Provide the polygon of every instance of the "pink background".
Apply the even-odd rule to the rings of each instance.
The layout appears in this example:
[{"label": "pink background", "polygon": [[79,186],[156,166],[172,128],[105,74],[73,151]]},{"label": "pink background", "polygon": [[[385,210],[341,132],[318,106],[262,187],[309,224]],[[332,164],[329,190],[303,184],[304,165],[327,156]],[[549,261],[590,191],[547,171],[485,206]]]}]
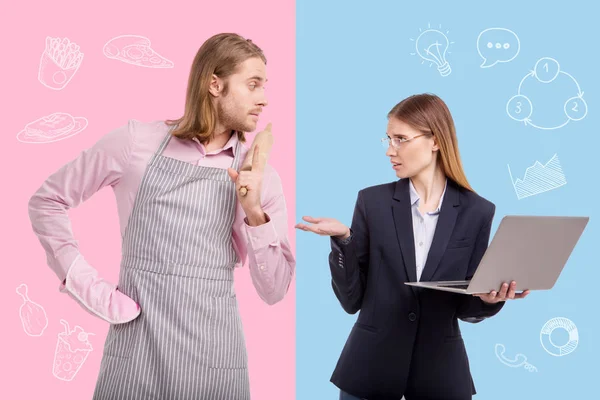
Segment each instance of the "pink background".
[{"label": "pink background", "polygon": [[[270,162],[281,175],[288,207],[290,242],[295,250],[294,218],[295,214],[295,22],[293,1],[277,2],[257,1],[186,2],[174,0],[152,7],[150,2],[120,2],[110,0],[88,5],[78,1],[14,2],[4,6],[2,26],[3,79],[2,98],[3,123],[1,168],[3,188],[3,275],[1,291],[4,319],[1,372],[4,396],[27,399],[44,398],[91,399],[109,324],[88,314],[66,295],[58,292],[59,280],[46,264],[45,253],[32,231],[27,212],[27,201],[45,178],[111,130],[125,124],[129,118],[146,121],[179,117],[183,110],[189,69],[194,56],[204,40],[218,32],[236,32],[258,44],[267,55],[267,93],[269,102],[259,122],[259,130],[272,120],[275,142]],[[295,393],[295,283],[283,302],[271,307],[263,303],[255,292],[246,266],[236,273],[236,285],[247,341],[252,395],[254,399],[294,399]],[[70,211],[74,233],[86,258],[109,280],[117,282],[121,246],[115,200],[111,189],[105,188],[79,207]],[[84,56],[80,69],[64,89],[57,91],[45,87],[37,79],[40,57],[45,48],[46,36],[67,38],[79,45]],[[94,350],[71,382],[59,381],[51,374],[58,333],[63,331],[60,318],[96,335],[89,338]],[[125,34],[143,35],[150,39],[152,48],[176,65],[173,69],[142,68],[105,57],[101,49],[110,38]],[[86,117],[90,123],[86,129],[71,138],[47,144],[26,144],[18,141],[15,136],[30,122],[55,112],[66,112],[75,117]],[[30,299],[44,307],[48,318],[48,327],[41,337],[30,337],[24,332],[19,315],[22,298],[14,291],[22,282],[28,285]]]}]

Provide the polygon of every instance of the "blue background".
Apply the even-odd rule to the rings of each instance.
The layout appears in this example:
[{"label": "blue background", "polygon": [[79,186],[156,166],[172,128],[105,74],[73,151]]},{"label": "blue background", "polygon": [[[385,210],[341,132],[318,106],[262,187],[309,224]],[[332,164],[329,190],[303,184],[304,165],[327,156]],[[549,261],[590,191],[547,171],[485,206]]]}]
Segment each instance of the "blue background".
[{"label": "blue background", "polygon": [[[597,8],[593,4],[509,1],[462,4],[438,1],[418,2],[392,1],[346,2],[297,0],[297,222],[304,215],[334,217],[349,225],[358,191],[365,187],[397,180],[379,140],[385,135],[387,112],[400,100],[414,93],[433,92],[447,103],[455,120],[462,159],[469,182],[479,194],[497,204],[492,235],[505,214],[562,215],[588,215],[591,220],[553,290],[533,292],[527,299],[508,303],[498,315],[477,325],[460,322],[478,395],[474,398],[495,399],[517,398],[532,399],[592,398],[597,393],[598,327],[598,306],[596,299],[600,270],[596,255],[600,236],[598,225],[598,106],[599,102]],[[329,238],[297,230],[297,399],[336,399],[339,391],[328,381],[356,316],[345,314],[332,291],[328,266]],[[556,130],[540,130],[513,120],[506,113],[506,102],[517,93],[519,83],[541,57],[552,57],[578,81],[589,109],[586,117]],[[565,186],[518,200],[508,173],[508,163],[515,179],[536,162],[546,163],[557,153],[567,181]],[[515,60],[480,69],[482,60],[477,50],[477,37],[482,30],[495,27],[507,28],[519,35],[521,49]],[[453,73],[445,77],[414,55],[416,37],[429,26],[445,31],[452,44],[447,55]],[[573,353],[560,357],[550,356],[540,345],[540,328],[554,316],[572,319],[579,331],[579,344]],[[557,82],[555,89],[558,97],[551,103],[547,85],[527,87],[527,94],[535,104],[534,123],[548,126],[565,120],[560,113],[567,98],[578,93],[574,86],[564,88]],[[539,372],[507,367],[496,358],[494,344],[504,343],[509,358],[522,352]],[[558,329],[551,338],[559,344],[567,342],[566,332]]]}]

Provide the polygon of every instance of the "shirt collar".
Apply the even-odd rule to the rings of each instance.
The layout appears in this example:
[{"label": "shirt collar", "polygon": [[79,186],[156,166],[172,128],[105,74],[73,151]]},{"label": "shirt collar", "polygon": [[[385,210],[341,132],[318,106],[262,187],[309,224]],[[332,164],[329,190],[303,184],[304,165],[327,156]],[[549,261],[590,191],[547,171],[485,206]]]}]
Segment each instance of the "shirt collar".
[{"label": "shirt collar", "polygon": [[[227,150],[232,149],[232,153],[234,147],[238,142],[239,141],[237,132],[234,131],[229,139],[226,143],[223,148],[214,150],[207,154],[218,154],[222,152]],[[196,142],[199,146],[203,155],[206,155],[206,149],[204,145],[198,140],[195,136],[192,140]]]},{"label": "shirt collar", "polygon": [[[411,179],[409,177],[410,198],[411,204],[412,206],[417,205],[420,199],[420,197],[415,188],[413,184]],[[437,207],[433,212],[429,212],[429,214],[436,214],[440,212],[444,196],[446,191],[447,185],[447,180],[446,178],[444,190],[441,196]]]}]

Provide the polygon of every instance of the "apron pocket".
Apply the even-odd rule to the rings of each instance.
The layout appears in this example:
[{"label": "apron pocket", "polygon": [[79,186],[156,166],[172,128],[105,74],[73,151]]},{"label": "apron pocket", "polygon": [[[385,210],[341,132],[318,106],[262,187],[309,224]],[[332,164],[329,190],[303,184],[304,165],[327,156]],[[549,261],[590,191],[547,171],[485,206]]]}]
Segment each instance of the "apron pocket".
[{"label": "apron pocket", "polygon": [[137,339],[140,323],[143,316],[141,315],[134,320],[123,324],[114,324],[110,326],[105,343],[104,354],[109,356],[121,358],[130,358],[137,342]]},{"label": "apron pocket", "polygon": [[238,310],[236,297],[223,296],[225,297],[210,297],[211,309],[208,327],[208,358],[207,363],[209,368],[222,369],[238,369],[247,368],[247,355],[242,323]]}]

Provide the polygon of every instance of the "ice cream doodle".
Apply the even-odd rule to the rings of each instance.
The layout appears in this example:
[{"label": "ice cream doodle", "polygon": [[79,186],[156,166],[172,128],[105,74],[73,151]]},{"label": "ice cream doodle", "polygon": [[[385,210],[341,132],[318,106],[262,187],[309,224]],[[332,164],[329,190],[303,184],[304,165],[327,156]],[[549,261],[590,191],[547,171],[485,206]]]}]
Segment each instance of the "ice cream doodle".
[{"label": "ice cream doodle", "polygon": [[106,57],[122,61],[131,64],[143,67],[154,68],[173,68],[175,63],[163,57],[151,48],[151,43],[149,39],[143,36],[133,35],[123,35],[114,38],[107,42],[103,48],[103,52]]},{"label": "ice cream doodle", "polygon": [[53,375],[57,378],[64,381],[71,381],[79,371],[86,360],[89,354],[93,349],[88,340],[88,335],[95,335],[92,333],[87,333],[78,325],[71,331],[67,321],[61,319],[60,322],[66,328],[64,332],[59,333],[55,354],[53,369]]},{"label": "ice cream doodle", "polygon": [[16,288],[16,292],[23,298],[24,302],[21,306],[19,312],[24,332],[30,336],[41,336],[48,325],[48,320],[44,308],[38,304],[30,300],[28,296],[28,288],[26,284],[21,284]]},{"label": "ice cream doodle", "polygon": [[38,73],[38,80],[45,86],[54,90],[61,90],[69,83],[79,68],[84,56],[78,45],[66,38],[61,39],[48,36],[46,39],[46,46],[44,51],[41,56]]},{"label": "ice cream doodle", "polygon": [[48,143],[62,140],[75,135],[83,130],[87,127],[88,123],[87,119],[83,117],[74,117],[67,113],[58,112],[47,116],[42,117],[32,122],[28,123],[22,131],[17,134],[17,138],[20,142],[27,143]]}]

